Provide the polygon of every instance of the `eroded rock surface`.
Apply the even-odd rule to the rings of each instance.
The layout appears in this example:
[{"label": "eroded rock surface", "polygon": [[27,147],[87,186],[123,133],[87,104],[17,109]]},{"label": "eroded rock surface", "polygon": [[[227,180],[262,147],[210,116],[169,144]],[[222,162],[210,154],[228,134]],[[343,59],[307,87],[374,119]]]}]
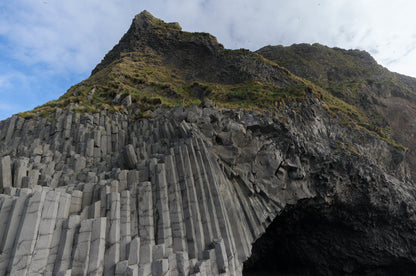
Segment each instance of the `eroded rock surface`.
[{"label": "eroded rock surface", "polygon": [[155,110],[154,118],[135,121],[128,120],[125,115],[102,112],[92,115],[58,110],[54,120],[37,117],[26,120],[15,116],[0,123],[1,187],[3,191],[0,210],[1,236],[0,274],[14,273],[124,275],[242,275],[243,263],[252,255],[251,246],[266,230],[272,221],[273,241],[282,251],[266,258],[256,248],[246,266],[253,268],[260,263],[299,257],[306,269],[313,267],[321,274],[342,273],[357,273],[365,271],[393,271],[398,262],[406,265],[403,271],[414,271],[415,188],[408,182],[409,176],[403,152],[373,137],[366,132],[343,127],[323,109],[319,101],[311,97],[303,103],[295,103],[276,115],[245,111],[197,107]]}]

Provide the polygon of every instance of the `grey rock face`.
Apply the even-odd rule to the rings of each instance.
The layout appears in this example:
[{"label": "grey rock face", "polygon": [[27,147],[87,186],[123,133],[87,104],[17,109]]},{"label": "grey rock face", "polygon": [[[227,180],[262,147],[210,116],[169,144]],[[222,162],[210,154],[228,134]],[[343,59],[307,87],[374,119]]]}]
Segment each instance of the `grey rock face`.
[{"label": "grey rock face", "polygon": [[[285,248],[306,249],[325,258],[325,262],[305,258],[322,274],[331,274],[345,260],[344,272],[358,273],[372,267],[385,266],[397,259],[405,260],[409,271],[414,268],[416,191],[408,181],[408,171],[401,152],[363,132],[347,130],[325,112],[318,101],[310,99],[305,103],[298,103],[299,113],[284,109],[279,116],[244,111],[194,107],[187,109],[155,110],[155,118],[130,122],[125,115],[102,112],[94,115],[57,111],[57,119],[52,121],[36,117],[26,120],[14,117],[0,123],[0,215],[0,270],[0,274],[99,275],[242,275],[243,263],[252,255],[247,268],[255,268],[256,259],[266,258],[257,249],[252,252],[252,245],[266,231],[273,220],[272,230],[283,220],[286,224],[273,232],[271,240],[281,240],[282,235],[292,231],[299,243],[287,243]],[[325,233],[326,240],[311,226],[329,221],[351,227],[349,234],[344,237],[328,226],[315,227]],[[302,216],[309,213],[316,219],[314,223],[300,224]],[[377,146],[386,158],[380,161],[375,155]],[[310,225],[308,233],[301,233],[300,225]]]},{"label": "grey rock face", "polygon": [[2,192],[6,189],[11,187],[12,185],[11,163],[9,156],[5,156],[0,159],[0,191]]}]

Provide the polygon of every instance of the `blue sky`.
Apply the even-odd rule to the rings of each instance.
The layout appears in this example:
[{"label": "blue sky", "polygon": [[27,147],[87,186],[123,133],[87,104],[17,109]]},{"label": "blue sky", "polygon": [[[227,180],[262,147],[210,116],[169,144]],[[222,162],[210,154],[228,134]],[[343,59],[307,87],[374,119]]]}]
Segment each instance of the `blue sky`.
[{"label": "blue sky", "polygon": [[290,45],[294,43],[317,43],[349,49],[361,49],[370,52],[378,62],[392,71],[416,77],[416,22],[413,14],[416,9],[416,2],[409,0],[361,0],[357,1],[333,0],[167,0],[7,0],[0,2],[0,120],[19,112],[29,110],[48,101],[58,98],[71,86],[88,77],[92,69],[117,42],[127,30],[134,15],[146,9],[158,17],[168,22],[179,22],[185,31],[202,31],[211,33],[227,48],[246,48],[255,50],[267,45]]}]

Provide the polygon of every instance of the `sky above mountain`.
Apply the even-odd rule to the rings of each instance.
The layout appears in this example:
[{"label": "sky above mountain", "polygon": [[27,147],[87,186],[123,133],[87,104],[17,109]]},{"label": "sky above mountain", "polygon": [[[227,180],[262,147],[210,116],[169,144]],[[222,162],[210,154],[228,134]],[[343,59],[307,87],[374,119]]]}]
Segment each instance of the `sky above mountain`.
[{"label": "sky above mountain", "polygon": [[134,15],[146,9],[155,16],[167,22],[179,22],[184,31],[210,32],[228,49],[244,48],[255,50],[267,45],[283,45],[288,46],[294,43],[317,43],[349,49],[359,49],[368,51],[378,62],[392,71],[416,77],[416,22],[413,14],[416,9],[416,2],[409,0],[362,0],[358,1],[332,0],[174,0],[73,0],[69,1],[49,0],[15,0],[0,2],[0,119],[4,119],[16,113],[28,110],[60,96],[71,86],[88,77],[92,69],[119,40],[129,27]]}]

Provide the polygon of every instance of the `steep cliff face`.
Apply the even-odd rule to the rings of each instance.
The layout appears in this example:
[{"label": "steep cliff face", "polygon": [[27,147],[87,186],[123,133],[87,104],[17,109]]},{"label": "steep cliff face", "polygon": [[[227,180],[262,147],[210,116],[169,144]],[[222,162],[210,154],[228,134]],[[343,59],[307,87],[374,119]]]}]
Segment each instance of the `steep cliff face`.
[{"label": "steep cliff face", "polygon": [[288,47],[278,46],[268,46],[256,51],[265,57],[287,68],[296,75],[308,79],[324,88],[337,97],[357,107],[369,119],[366,123],[370,129],[386,133],[399,143],[408,148],[412,178],[416,177],[416,154],[415,150],[416,142],[413,134],[416,130],[413,122],[410,118],[414,118],[416,107],[416,79],[390,72],[376,63],[374,59],[366,52],[355,50],[345,50],[337,48],[330,48],[317,44],[312,45],[304,44],[299,44]]},{"label": "steep cliff face", "polygon": [[[0,123],[0,222],[0,274],[91,275],[251,275],[285,273],[290,274],[413,275],[416,271],[415,249],[416,245],[416,191],[410,179],[407,153],[388,135],[369,129],[367,113],[339,98],[309,81],[296,76],[276,63],[251,52],[225,50],[211,35],[184,33],[177,24],[164,22],[144,12],[135,18],[129,31],[96,68],[90,78],[70,89],[64,96],[33,111],[14,116]],[[369,67],[384,70],[361,52],[354,57],[367,60]],[[319,72],[327,70],[319,60]],[[348,75],[355,80],[357,76],[352,70]]]}]

